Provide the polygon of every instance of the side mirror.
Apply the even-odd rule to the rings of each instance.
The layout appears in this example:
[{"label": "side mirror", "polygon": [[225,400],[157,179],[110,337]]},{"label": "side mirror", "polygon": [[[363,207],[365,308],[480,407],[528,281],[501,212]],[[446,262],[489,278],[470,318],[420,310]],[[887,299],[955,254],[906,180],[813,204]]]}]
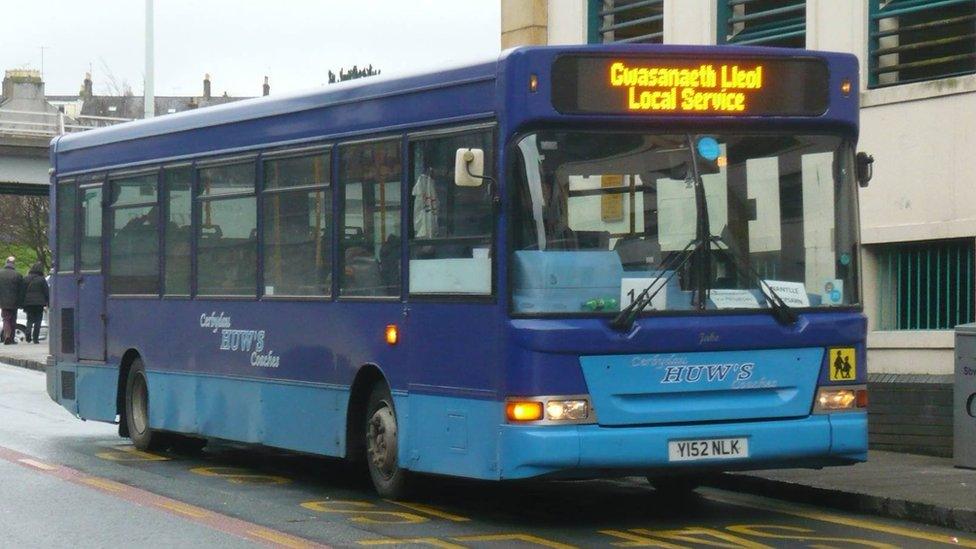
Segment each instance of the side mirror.
[{"label": "side mirror", "polygon": [[858,182],[861,187],[867,187],[869,182],[872,178],[873,174],[873,167],[874,157],[864,152],[857,152],[855,163],[856,177]]},{"label": "side mirror", "polygon": [[457,149],[456,154],[454,173],[455,175],[455,185],[463,187],[476,187],[481,186],[484,175],[484,151],[481,149]]}]

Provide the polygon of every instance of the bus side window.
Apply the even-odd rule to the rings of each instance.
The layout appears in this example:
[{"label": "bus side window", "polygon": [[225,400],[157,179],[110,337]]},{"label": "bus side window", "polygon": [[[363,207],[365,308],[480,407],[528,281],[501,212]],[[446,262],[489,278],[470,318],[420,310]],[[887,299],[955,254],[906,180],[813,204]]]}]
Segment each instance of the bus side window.
[{"label": "bus side window", "polygon": [[339,149],[339,183],[343,186],[342,229],[340,233],[340,296],[398,296],[400,292],[401,149],[399,139],[345,146]]},{"label": "bus side window", "polygon": [[159,214],[157,205],[158,187],[158,171],[146,174],[117,177],[109,176],[111,229],[109,236],[109,292],[113,294],[158,294],[158,268],[159,264],[158,243]]},{"label": "bus side window", "polygon": [[410,211],[410,239],[409,290],[411,295],[439,294],[488,295],[492,294],[491,267],[492,235],[493,231],[492,186],[486,183],[476,186],[459,186],[455,184],[455,158],[458,149],[479,149],[484,151],[484,165],[488,174],[494,164],[491,130],[480,130],[455,135],[411,141]]},{"label": "bus side window", "polygon": [[197,294],[202,295],[235,296],[256,296],[256,277],[257,241],[256,234],[257,218],[255,189],[255,162],[227,164],[198,169],[199,185],[198,192],[201,220],[198,234],[197,257]]},{"label": "bus side window", "polygon": [[191,190],[192,168],[188,166],[178,166],[163,169],[162,187],[165,193],[166,213],[164,250],[165,257],[164,292],[168,295],[188,296],[190,292],[191,266],[190,260],[192,235],[191,224],[191,211],[192,203]]},{"label": "bus side window", "polygon": [[57,204],[56,209],[57,219],[56,240],[57,252],[56,256],[57,272],[73,272],[75,268],[75,214],[77,187],[74,180],[59,181],[56,193]]},{"label": "bus side window", "polygon": [[332,252],[331,248],[332,222],[332,194],[330,184],[330,152],[326,150],[300,156],[292,156],[267,160],[264,164],[264,238],[263,242],[264,296],[329,296],[331,292]]}]

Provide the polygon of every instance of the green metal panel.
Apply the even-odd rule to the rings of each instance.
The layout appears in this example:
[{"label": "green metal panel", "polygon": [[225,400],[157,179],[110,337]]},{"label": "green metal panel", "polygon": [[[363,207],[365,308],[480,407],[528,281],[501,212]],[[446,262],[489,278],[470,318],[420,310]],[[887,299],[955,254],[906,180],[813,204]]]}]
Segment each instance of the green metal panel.
[{"label": "green metal panel", "polygon": [[[782,46],[789,47],[804,47],[806,31],[806,1],[778,2],[761,2],[757,0],[718,0],[718,30],[717,43],[722,44]],[[742,27],[735,31],[736,26]]]},{"label": "green metal panel", "polygon": [[[976,0],[869,0],[868,36],[869,58],[868,87],[875,87],[935,79],[976,72]],[[881,21],[892,21],[891,28],[881,31]],[[881,40],[889,37],[893,43],[882,47]],[[881,75],[895,74],[882,83]],[[898,56],[884,60],[886,64],[881,66],[882,56]]]},{"label": "green metal panel", "polygon": [[878,284],[879,292],[877,326],[884,330],[908,330],[951,329],[957,324],[973,322],[976,309],[976,292],[974,280],[976,276],[976,248],[972,239],[956,239],[952,240],[884,245],[878,252]]},{"label": "green metal panel", "polygon": [[602,42],[601,35],[599,30],[602,25],[602,18],[600,14],[604,0],[587,0],[587,43],[594,44]]}]

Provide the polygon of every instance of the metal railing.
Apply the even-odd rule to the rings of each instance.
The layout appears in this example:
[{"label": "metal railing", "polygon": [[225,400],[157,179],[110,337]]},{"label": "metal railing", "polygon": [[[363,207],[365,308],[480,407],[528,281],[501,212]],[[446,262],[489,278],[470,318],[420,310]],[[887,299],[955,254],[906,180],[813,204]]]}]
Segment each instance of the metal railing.
[{"label": "metal railing", "polygon": [[73,133],[125,122],[133,120],[127,118],[83,115],[68,117],[62,112],[29,111],[9,110],[0,109],[0,135],[12,137],[25,137],[50,138],[67,133]]}]

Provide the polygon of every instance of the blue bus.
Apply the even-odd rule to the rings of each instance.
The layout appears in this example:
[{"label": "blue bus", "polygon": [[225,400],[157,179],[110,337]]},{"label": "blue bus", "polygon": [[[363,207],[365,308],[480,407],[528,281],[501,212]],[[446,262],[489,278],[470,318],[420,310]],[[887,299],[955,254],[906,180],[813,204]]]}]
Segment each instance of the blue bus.
[{"label": "blue bus", "polygon": [[661,490],[688,489],[707,471],[840,465],[867,459],[865,321],[859,298],[857,185],[869,179],[869,158],[855,149],[858,132],[858,67],[851,55],[769,48],[608,45],[515,48],[488,62],[399,78],[368,78],[293,95],[250,100],[60,137],[52,143],[52,244],[56,260],[47,384],[50,396],[81,419],[111,422],[140,449],[203,445],[207,439],[229,440],[364,462],[379,494],[400,497],[416,473],[499,480],[644,475]]}]

